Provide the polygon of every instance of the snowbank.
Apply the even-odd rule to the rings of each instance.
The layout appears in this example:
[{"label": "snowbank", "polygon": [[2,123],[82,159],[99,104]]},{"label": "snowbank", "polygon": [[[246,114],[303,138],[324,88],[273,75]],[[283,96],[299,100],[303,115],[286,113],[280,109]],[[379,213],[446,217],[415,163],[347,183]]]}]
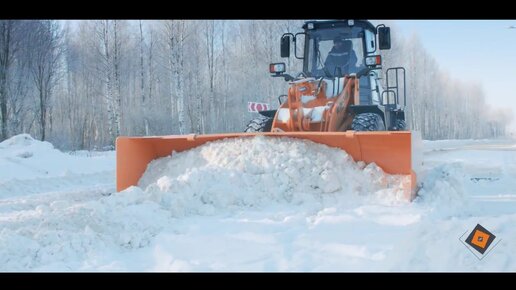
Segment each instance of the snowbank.
[{"label": "snowbank", "polygon": [[[5,182],[13,179],[22,180],[70,175],[71,174],[89,174],[97,172],[108,171],[112,172],[114,165],[114,151],[101,154],[92,158],[88,156],[81,156],[64,153],[54,148],[52,143],[39,141],[34,139],[28,134],[22,134],[12,137],[0,143],[0,164],[5,165],[0,172],[0,182]],[[0,191],[0,198],[2,193]]]},{"label": "snowbank", "polygon": [[234,207],[261,207],[275,202],[297,204],[322,202],[328,199],[334,202],[343,199],[347,201],[361,197],[379,196],[392,202],[402,199],[402,185],[408,177],[387,175],[376,164],[355,163],[345,151],[307,140],[258,136],[250,138],[235,138],[215,141],[184,152],[176,153],[164,158],[157,159],[150,163],[147,170],[138,184],[153,200],[162,204],[175,214],[182,215],[191,213],[198,214],[211,214],[217,211],[230,209]]}]

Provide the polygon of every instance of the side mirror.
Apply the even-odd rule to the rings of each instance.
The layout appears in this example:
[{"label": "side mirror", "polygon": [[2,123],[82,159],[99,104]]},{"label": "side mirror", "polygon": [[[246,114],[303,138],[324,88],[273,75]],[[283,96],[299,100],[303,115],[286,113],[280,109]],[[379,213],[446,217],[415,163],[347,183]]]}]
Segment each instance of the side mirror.
[{"label": "side mirror", "polygon": [[290,44],[291,40],[290,35],[284,35],[281,39],[281,48],[280,46],[281,52],[281,57],[284,58],[288,58],[290,55]]},{"label": "side mirror", "polygon": [[383,26],[385,27],[378,27],[379,48],[381,50],[387,50],[391,48],[390,29],[391,28],[387,27]]}]

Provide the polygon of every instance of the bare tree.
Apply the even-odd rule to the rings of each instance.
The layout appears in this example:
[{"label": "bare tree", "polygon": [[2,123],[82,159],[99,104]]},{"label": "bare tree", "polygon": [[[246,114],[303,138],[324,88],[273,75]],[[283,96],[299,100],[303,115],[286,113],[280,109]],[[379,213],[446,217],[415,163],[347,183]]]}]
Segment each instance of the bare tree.
[{"label": "bare tree", "polygon": [[[143,32],[143,27],[141,19],[139,22],[140,39],[139,44],[140,42],[140,56],[139,54],[140,62],[140,90],[143,113],[144,125],[145,131],[145,135],[149,135],[149,124],[147,116],[147,103],[145,99],[145,76],[144,71],[145,73],[144,62],[144,48],[145,44]],[[151,53],[148,54],[151,55]]]},{"label": "bare tree", "polygon": [[[215,75],[217,70],[215,67],[215,20],[206,20],[204,24],[204,32],[206,49],[207,65],[208,76],[209,90],[209,98],[208,107],[206,113],[208,117],[209,124],[213,127],[217,128],[220,126],[216,126],[216,118],[214,114],[218,113],[216,107],[215,93],[214,89]],[[203,115],[205,114],[199,113]]]},{"label": "bare tree", "polygon": [[155,43],[156,41],[154,35],[154,31],[150,29],[149,34],[149,44],[147,60],[149,81],[148,88],[148,99],[151,100],[152,98],[153,90],[154,86],[156,69],[155,70],[154,59]]},{"label": "bare tree", "polygon": [[95,31],[97,40],[100,46],[97,50],[97,55],[101,61],[99,68],[100,77],[102,78],[105,85],[105,90],[104,97],[107,107],[109,125],[108,127],[111,145],[113,145],[116,137],[120,135],[121,129],[121,86],[120,73],[121,51],[120,25],[118,20],[102,20],[96,22]]},{"label": "bare tree", "polygon": [[59,76],[60,62],[63,50],[62,37],[62,31],[56,21],[48,20],[36,21],[36,28],[33,32],[33,59],[31,68],[32,76],[38,94],[39,108],[39,121],[41,136],[41,140],[45,140],[46,135],[47,119],[49,116],[51,98],[55,87],[59,80]]},{"label": "bare tree", "polygon": [[215,73],[216,71],[214,66],[215,62],[214,52],[215,42],[215,22],[216,21],[212,20],[205,21],[205,26],[204,33],[206,44],[207,61],[209,80],[209,88],[210,92],[214,92],[214,87]]},{"label": "bare tree", "polygon": [[11,73],[10,69],[16,52],[18,50],[20,37],[19,33],[20,22],[13,20],[0,20],[0,142],[8,137],[8,125],[7,123],[8,119],[7,112],[9,88],[9,78]]},{"label": "bare tree", "polygon": [[[220,28],[221,33],[220,35],[222,52],[221,53],[222,64],[221,68],[222,74],[222,88],[221,92],[223,96],[221,115],[226,116],[228,112],[228,88],[230,84],[229,82],[228,71],[227,72],[228,67],[227,63],[228,53],[226,41],[226,28],[227,24],[225,20],[221,20],[221,30]],[[221,118],[223,131],[228,131],[228,118]]]},{"label": "bare tree", "polygon": [[121,52],[121,40],[119,32],[119,20],[113,20],[113,69],[115,90],[114,91],[114,118],[116,126],[116,131],[113,140],[120,135],[121,129],[121,82],[120,78]]},{"label": "bare tree", "polygon": [[1,118],[0,127],[1,125],[0,141],[7,138],[7,87],[8,89],[7,81],[7,77],[9,73],[9,68],[12,61],[11,40],[11,35],[13,28],[13,24],[11,20],[2,20],[0,23],[0,112]]},{"label": "bare tree", "polygon": [[164,33],[166,38],[166,42],[168,50],[168,54],[170,75],[170,80],[171,92],[170,96],[173,110],[171,114],[175,115],[174,108],[177,108],[179,128],[179,133],[182,134],[186,133],[185,114],[184,78],[183,74],[184,66],[184,50],[185,40],[187,36],[186,31],[186,24],[184,20],[169,20],[164,23]]}]

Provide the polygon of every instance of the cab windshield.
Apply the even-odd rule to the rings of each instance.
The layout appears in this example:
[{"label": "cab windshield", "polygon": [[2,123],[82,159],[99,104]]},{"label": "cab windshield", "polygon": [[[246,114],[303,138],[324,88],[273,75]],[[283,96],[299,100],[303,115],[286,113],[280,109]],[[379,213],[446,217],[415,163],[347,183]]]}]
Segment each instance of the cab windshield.
[{"label": "cab windshield", "polygon": [[315,30],[307,32],[305,48],[307,51],[307,67],[305,67],[312,77],[339,77],[360,71],[365,66],[364,61],[364,28],[355,26],[354,27],[349,27],[322,29]]}]

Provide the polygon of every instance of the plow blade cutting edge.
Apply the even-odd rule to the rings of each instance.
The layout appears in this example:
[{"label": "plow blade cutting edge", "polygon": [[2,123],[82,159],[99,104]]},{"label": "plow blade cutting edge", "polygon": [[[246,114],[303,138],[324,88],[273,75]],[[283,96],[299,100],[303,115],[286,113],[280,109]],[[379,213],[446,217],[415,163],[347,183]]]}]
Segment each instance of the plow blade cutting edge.
[{"label": "plow blade cutting edge", "polygon": [[393,174],[410,176],[409,181],[404,184],[404,198],[411,201],[416,195],[416,174],[420,161],[420,138],[418,132],[407,132],[390,131],[366,132],[347,131],[345,132],[281,132],[210,134],[204,135],[181,135],[138,137],[118,137],[116,141],[116,173],[117,191],[121,191],[131,186],[136,185],[152,160],[170,155],[174,151],[179,152],[194,148],[208,142],[227,138],[244,137],[250,137],[259,135],[275,137],[287,137],[304,139],[344,150],[356,161],[363,161],[367,163],[374,162],[388,174]]}]

